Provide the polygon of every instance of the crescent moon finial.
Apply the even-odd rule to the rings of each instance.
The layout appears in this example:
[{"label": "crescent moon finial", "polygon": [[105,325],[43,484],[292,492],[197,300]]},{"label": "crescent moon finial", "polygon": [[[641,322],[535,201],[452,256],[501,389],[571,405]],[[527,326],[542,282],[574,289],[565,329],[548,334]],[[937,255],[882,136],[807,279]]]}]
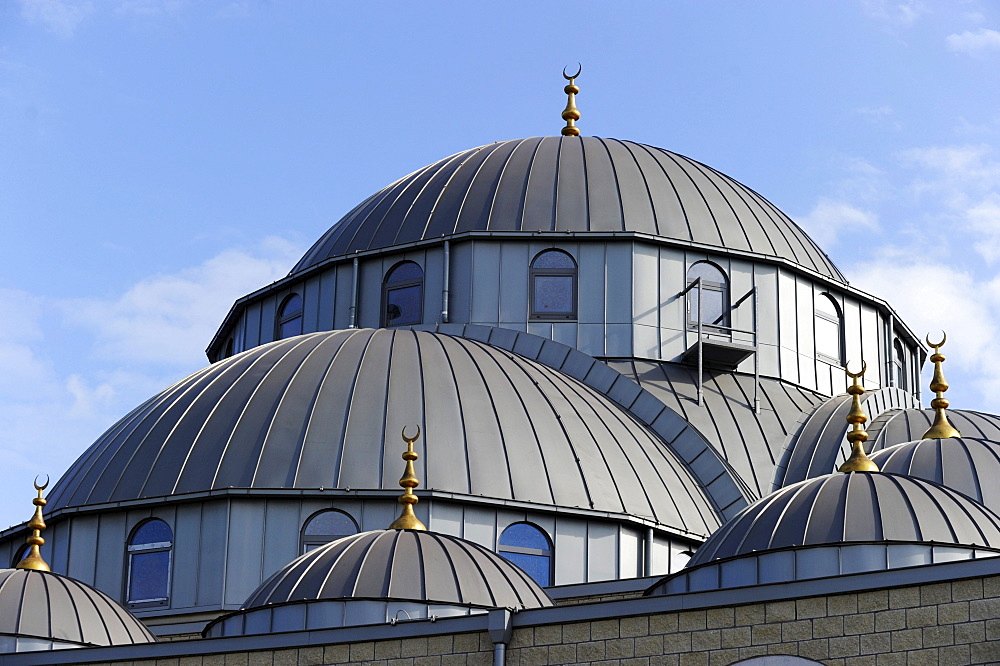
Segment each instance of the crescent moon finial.
[{"label": "crescent moon finial", "polygon": [[36,476],[33,482],[34,488],[39,491],[46,489],[50,481],[50,478],[48,474],[46,474],[44,483],[40,485],[38,481],[39,476]]},{"label": "crescent moon finial", "polygon": [[944,345],[947,339],[946,332],[943,330],[941,330],[942,336],[941,342],[935,344],[931,341],[929,337],[929,333],[925,336],[925,340],[929,346],[936,349]]},{"label": "crescent moon finial", "polygon": [[403,427],[401,434],[402,440],[408,444],[413,444],[420,436],[421,432],[419,424],[416,426],[417,430],[416,435],[411,438],[406,436],[406,426]]},{"label": "crescent moon finial", "polygon": [[567,75],[567,67],[564,67],[563,72],[564,79],[571,80],[579,76],[582,71],[582,64],[578,61],[578,69],[576,73],[571,75]]},{"label": "crescent moon finial", "polygon": [[862,359],[862,367],[859,373],[854,373],[849,370],[850,361],[846,364],[844,368],[847,375],[853,379],[857,379],[863,376],[867,369],[867,363]]}]

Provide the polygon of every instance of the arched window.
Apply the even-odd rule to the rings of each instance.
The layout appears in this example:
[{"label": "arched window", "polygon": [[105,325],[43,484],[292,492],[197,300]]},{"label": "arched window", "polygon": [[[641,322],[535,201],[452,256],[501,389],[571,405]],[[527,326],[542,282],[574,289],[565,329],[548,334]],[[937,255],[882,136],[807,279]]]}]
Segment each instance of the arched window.
[{"label": "arched window", "polygon": [[577,264],[569,254],[560,250],[546,250],[535,256],[530,266],[530,318],[536,320],[577,320],[577,285],[578,275]]},{"label": "arched window", "polygon": [[420,324],[422,320],[423,294],[423,272],[419,265],[411,261],[404,261],[393,266],[387,274],[383,284],[382,327]]},{"label": "arched window", "polygon": [[347,513],[333,509],[327,509],[314,514],[307,520],[302,530],[300,552],[305,553],[332,541],[358,533],[358,526],[352,517]]},{"label": "arched window", "polygon": [[11,563],[10,568],[15,568],[27,555],[30,547],[28,543],[24,543],[16,550],[12,559]]},{"label": "arched window", "polygon": [[276,339],[284,339],[302,334],[303,310],[303,302],[301,297],[298,293],[293,293],[286,297],[279,308],[278,313],[276,331]]},{"label": "arched window", "polygon": [[893,344],[893,362],[894,380],[893,385],[900,389],[907,390],[907,385],[905,354],[902,343],[898,338],[895,338]]},{"label": "arched window", "polygon": [[824,293],[816,296],[815,311],[815,336],[817,357],[825,361],[839,365],[843,365],[841,316],[839,307],[829,294]]},{"label": "arched window", "polygon": [[127,602],[131,604],[142,604],[149,603],[166,604],[169,598],[172,540],[172,530],[163,520],[151,519],[142,523],[133,533],[127,545],[128,565],[127,588]]},{"label": "arched window", "polygon": [[522,569],[541,586],[546,587],[552,585],[553,553],[551,543],[547,535],[537,527],[528,523],[515,523],[506,528],[501,535],[499,541],[499,554]]},{"label": "arched window", "polygon": [[[730,306],[728,281],[723,271],[716,265],[702,260],[692,265],[688,271],[687,278],[687,285],[691,286],[700,277],[700,287],[690,289],[687,293],[688,326],[696,328],[700,319],[703,326],[730,326],[730,318],[729,314]],[[702,313],[698,312],[699,290],[700,294]]]}]

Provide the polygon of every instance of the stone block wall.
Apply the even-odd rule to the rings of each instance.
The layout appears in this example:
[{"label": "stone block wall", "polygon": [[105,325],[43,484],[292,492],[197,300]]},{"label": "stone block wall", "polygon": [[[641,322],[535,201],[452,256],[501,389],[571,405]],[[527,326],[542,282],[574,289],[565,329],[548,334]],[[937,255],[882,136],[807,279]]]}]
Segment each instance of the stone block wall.
[{"label": "stone block wall", "polygon": [[[615,618],[597,618],[601,606],[595,606],[594,620],[516,628],[507,655],[508,666],[586,663],[605,666],[724,666],[748,657],[778,654],[795,655],[838,666],[895,666],[981,664],[1000,664],[1000,576],[872,591]],[[318,666],[322,664],[364,663],[373,666],[490,666],[494,647],[486,632],[276,650],[136,661],[131,666]],[[192,653],[197,653],[199,641],[192,641]]]}]

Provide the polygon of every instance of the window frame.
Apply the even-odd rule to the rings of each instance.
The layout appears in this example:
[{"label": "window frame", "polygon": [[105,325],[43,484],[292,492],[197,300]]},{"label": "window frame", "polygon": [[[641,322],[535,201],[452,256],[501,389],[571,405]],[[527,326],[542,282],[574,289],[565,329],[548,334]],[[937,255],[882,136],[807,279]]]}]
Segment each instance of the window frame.
[{"label": "window frame", "polygon": [[899,338],[894,335],[892,349],[893,372],[895,373],[893,386],[902,390],[908,390],[907,362],[906,361],[905,347]]},{"label": "window frame", "polygon": [[[167,521],[157,517],[152,517],[141,521],[131,531],[126,544],[125,590],[123,595],[126,605],[130,608],[141,608],[169,606],[172,581],[173,549],[174,543],[174,530]],[[134,557],[139,555],[159,553],[166,552],[167,556],[165,583],[166,596],[143,599],[131,599],[132,586],[131,588]],[[163,523],[170,532],[170,541],[136,544],[132,543],[141,529],[154,521]]]},{"label": "window frame", "polygon": [[[423,323],[424,317],[424,293],[425,271],[420,264],[412,260],[401,260],[392,265],[383,277],[380,316],[380,328],[392,328],[419,325]],[[389,323],[387,308],[391,291],[406,289],[414,286],[419,286],[419,312],[416,320],[393,323]],[[390,282],[391,275],[405,264],[413,264],[420,272],[420,277]]]},{"label": "window frame", "polygon": [[[540,251],[533,257],[529,265],[529,321],[566,322],[578,322],[578,304],[579,266],[575,258],[568,252],[559,248],[551,247]],[[538,277],[571,277],[571,311],[567,313],[542,312],[536,309],[535,295],[536,291],[535,284]],[[573,267],[559,268],[553,268],[535,267],[540,258],[549,253],[559,253],[569,259]]]},{"label": "window frame", "polygon": [[[275,333],[274,337],[276,341],[295,337],[303,333],[304,310],[304,300],[300,294],[296,292],[292,292],[282,299],[275,318]],[[285,325],[297,319],[299,320],[299,326],[298,333],[286,336],[282,335],[282,330]],[[298,298],[300,302],[299,308],[290,312],[285,312],[288,305],[294,298]]]},{"label": "window frame", "polygon": [[[840,367],[844,365],[845,336],[843,321],[843,311],[841,306],[831,293],[822,292],[816,296],[814,301],[813,334],[813,342],[816,359]],[[817,331],[817,319],[835,324],[837,328],[837,358],[832,357],[819,349]],[[820,298],[825,298],[831,303],[836,314],[835,318],[831,317],[828,313],[820,311],[818,304]]]},{"label": "window frame", "polygon": [[[351,536],[360,532],[360,526],[354,516],[344,510],[331,507],[318,510],[313,513],[303,521],[299,536],[299,555],[304,554],[310,550],[320,547],[337,539]],[[327,513],[336,513],[345,517],[350,521],[354,528],[353,534],[335,535],[330,535],[326,534],[318,535],[307,535],[306,531],[310,524],[318,517]],[[314,548],[307,550],[307,546],[314,546]],[[331,536],[335,538],[325,538]]]},{"label": "window frame", "polygon": [[[547,582],[534,581],[543,587],[549,587],[554,585],[555,562],[554,545],[551,537],[546,531],[536,524],[529,521],[517,521],[506,526],[498,535],[496,553],[513,564],[518,565],[515,561],[511,560],[504,555],[507,553],[540,556],[547,558],[548,569],[547,574]],[[510,529],[520,525],[526,525],[537,531],[545,540],[548,545],[548,549],[541,549],[510,545],[502,543],[504,536]],[[529,572],[525,571],[526,576],[532,577]]]},{"label": "window frame", "polygon": [[[685,306],[686,323],[688,330],[697,330],[699,323],[698,319],[693,316],[694,307],[697,302],[699,290],[712,291],[721,293],[723,314],[721,323],[712,323],[702,320],[701,325],[703,329],[710,329],[714,333],[730,334],[732,306],[729,287],[729,278],[725,270],[714,262],[707,260],[700,260],[691,264],[686,271],[686,280],[687,296]],[[705,264],[717,270],[722,278],[722,282],[713,281],[702,278],[698,288],[693,287],[697,277],[692,278],[691,273],[699,264]]]}]

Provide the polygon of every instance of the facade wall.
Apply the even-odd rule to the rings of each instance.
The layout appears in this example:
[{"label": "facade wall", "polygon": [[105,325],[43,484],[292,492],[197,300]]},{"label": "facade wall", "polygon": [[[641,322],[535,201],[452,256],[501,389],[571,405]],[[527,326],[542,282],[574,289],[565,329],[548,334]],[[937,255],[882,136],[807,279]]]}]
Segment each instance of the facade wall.
[{"label": "facade wall", "polygon": [[[449,323],[474,324],[517,330],[556,340],[596,357],[638,358],[677,361],[695,341],[696,334],[687,324],[686,286],[688,270],[697,262],[710,261],[727,275],[730,303],[735,303],[756,286],[760,372],[829,395],[844,392],[846,383],[841,364],[819,358],[816,352],[816,306],[828,293],[842,314],[842,361],[867,362],[866,389],[890,385],[894,323],[871,303],[807,276],[773,264],[639,241],[592,241],[544,237],[536,241],[480,239],[451,243],[449,290]],[[353,263],[346,261],[247,305],[232,331],[236,352],[274,340],[275,314],[283,299],[295,290],[304,298],[303,333],[349,327],[353,287]],[[383,278],[398,261],[414,261],[424,269],[423,324],[441,323],[444,283],[444,249],[439,245],[359,259],[356,324],[360,327],[379,327]],[[530,319],[530,263],[539,252],[555,247],[569,253],[578,264],[578,299],[576,321],[540,321]],[[748,298],[732,311],[731,327],[745,331],[753,330],[753,298]],[[917,350],[907,342],[904,346],[909,391],[917,389]],[[750,345],[754,337],[746,331],[718,337]],[[752,374],[754,363],[751,356],[737,370]]]},{"label": "facade wall", "polygon": [[[505,662],[511,666],[584,663],[619,666],[690,665],[705,666],[726,665],[755,656],[794,655],[834,666],[896,666],[1000,663],[1000,576],[799,599],[616,618],[600,617],[600,606],[595,606],[595,620],[581,622],[515,627]],[[285,665],[305,666],[323,664],[364,663],[376,666],[487,666],[493,663],[493,645],[487,632],[482,632],[259,651],[199,656],[196,641],[192,643],[192,655],[168,661],[176,666]],[[132,666],[161,666],[166,660],[137,660]]]}]

